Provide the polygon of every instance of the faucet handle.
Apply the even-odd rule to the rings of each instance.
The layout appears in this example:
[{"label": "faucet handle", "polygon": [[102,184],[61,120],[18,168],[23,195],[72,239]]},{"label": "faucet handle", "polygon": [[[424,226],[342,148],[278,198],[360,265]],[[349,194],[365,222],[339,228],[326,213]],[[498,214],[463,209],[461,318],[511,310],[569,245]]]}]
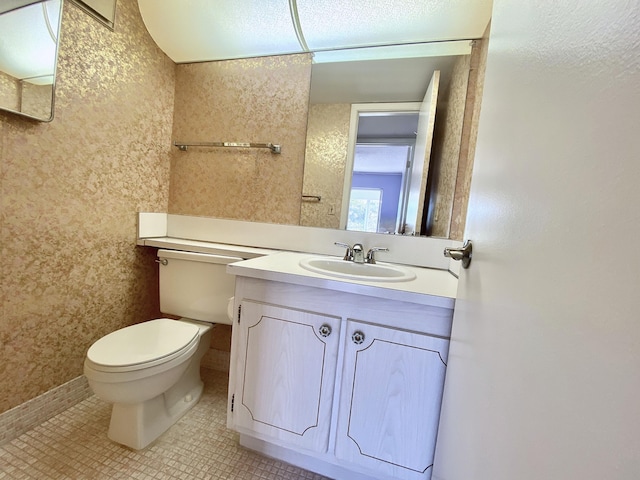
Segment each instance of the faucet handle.
[{"label": "faucet handle", "polygon": [[343,259],[343,260],[348,261],[353,261],[353,250],[351,246],[345,243],[339,242],[335,242],[333,243],[337,246],[345,247],[346,249],[345,255]]},{"label": "faucet handle", "polygon": [[382,252],[388,252],[389,250],[388,248],[384,247],[373,247],[367,251],[365,262],[370,264],[374,264],[376,263],[375,256],[375,252],[381,251]]}]

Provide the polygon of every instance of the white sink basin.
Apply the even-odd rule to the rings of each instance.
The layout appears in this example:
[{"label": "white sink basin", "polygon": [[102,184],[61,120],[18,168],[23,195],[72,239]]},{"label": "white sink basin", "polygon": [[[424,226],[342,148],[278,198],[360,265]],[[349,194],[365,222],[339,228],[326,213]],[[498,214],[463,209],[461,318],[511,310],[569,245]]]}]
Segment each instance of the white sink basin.
[{"label": "white sink basin", "polygon": [[303,259],[299,262],[300,266],[305,269],[313,272],[343,278],[373,282],[401,282],[413,280],[417,277],[413,272],[405,268],[399,266],[382,263],[370,264],[360,264],[335,258],[313,257]]}]

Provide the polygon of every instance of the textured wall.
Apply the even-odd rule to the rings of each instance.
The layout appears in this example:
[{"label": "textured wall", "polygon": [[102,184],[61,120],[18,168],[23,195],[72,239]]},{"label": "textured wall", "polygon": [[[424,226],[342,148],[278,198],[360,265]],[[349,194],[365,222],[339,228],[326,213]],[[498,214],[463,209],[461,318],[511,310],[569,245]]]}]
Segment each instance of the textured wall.
[{"label": "textured wall", "polygon": [[471,55],[462,57],[457,61],[452,75],[448,97],[436,117],[436,135],[434,139],[436,146],[433,159],[436,173],[433,177],[434,186],[430,198],[432,213],[432,227],[429,234],[436,237],[446,237],[457,240],[463,240],[477,134],[488,45],[489,26],[483,38],[475,42]]},{"label": "textured wall", "polygon": [[458,57],[451,76],[448,97],[443,103],[436,115],[436,124],[437,132],[434,137],[435,148],[432,166],[434,187],[431,197],[433,212],[433,221],[430,235],[438,237],[448,237],[449,233],[451,214],[461,145],[462,129],[464,119],[470,60],[470,55]]},{"label": "textured wall", "polygon": [[470,72],[467,93],[467,104],[465,118],[461,138],[461,145],[451,219],[451,224],[449,233],[450,239],[463,240],[466,222],[467,209],[471,184],[481,106],[489,41],[490,26],[488,26],[482,39],[476,41],[470,60]]},{"label": "textured wall", "polygon": [[173,135],[173,140],[201,142],[268,142],[282,144],[282,153],[278,155],[264,149],[190,148],[186,153],[173,149],[171,163],[171,187],[169,205],[169,213],[197,215],[272,223],[299,224],[311,69],[311,58],[309,54],[301,54],[225,61],[178,65],[176,71],[175,109]]},{"label": "textured wall", "polygon": [[23,82],[21,95],[22,103],[20,111],[26,114],[42,119],[47,119],[50,117],[52,101],[52,97],[54,90],[51,85],[37,85],[27,82]]},{"label": "textured wall", "polygon": [[493,20],[467,230],[477,247],[471,267],[460,276],[436,455],[432,479],[551,480],[584,479],[630,480],[640,478],[640,303],[638,273],[640,251],[633,245],[617,256],[612,249],[620,241],[640,238],[640,137],[640,1],[594,1],[577,3],[552,0],[525,2],[493,1]]},{"label": "textured wall", "polygon": [[3,72],[0,72],[0,105],[11,110],[19,110],[19,83],[15,78]]},{"label": "textured wall", "polygon": [[153,252],[136,247],[136,211],[167,211],[175,65],[153,43],[142,23],[135,0],[119,0],[115,33],[105,28],[69,2],[64,5],[55,115],[53,123],[38,123],[7,113],[0,113],[0,304],[0,411],[4,411],[81,374],[84,355],[91,343],[112,330],[157,316],[157,283]]},{"label": "textured wall", "polygon": [[[316,104],[309,107],[309,114],[303,188],[303,194],[308,195],[318,195],[322,198],[321,202],[302,202],[300,225],[329,228],[339,228],[348,145],[350,121],[351,104]],[[329,214],[332,207],[334,214]]]}]

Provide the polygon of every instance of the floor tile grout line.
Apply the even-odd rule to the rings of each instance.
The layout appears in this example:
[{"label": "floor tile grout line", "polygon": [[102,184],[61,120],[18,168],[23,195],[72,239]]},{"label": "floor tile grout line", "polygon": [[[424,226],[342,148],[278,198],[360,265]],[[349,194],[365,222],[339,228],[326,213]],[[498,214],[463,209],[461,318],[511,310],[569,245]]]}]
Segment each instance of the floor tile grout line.
[{"label": "floor tile grout line", "polygon": [[145,450],[134,451],[110,442],[106,436],[109,414],[109,406],[94,396],[90,396],[0,447],[0,479],[10,478],[4,466],[16,465],[11,474],[20,474],[19,478],[44,480],[63,479],[81,480],[86,479],[136,478],[153,480],[172,479],[250,479],[277,480],[288,479],[323,480],[321,476],[273,459],[261,456],[240,446],[237,433],[226,430],[227,373],[203,369],[205,391],[200,402],[168,431]]}]

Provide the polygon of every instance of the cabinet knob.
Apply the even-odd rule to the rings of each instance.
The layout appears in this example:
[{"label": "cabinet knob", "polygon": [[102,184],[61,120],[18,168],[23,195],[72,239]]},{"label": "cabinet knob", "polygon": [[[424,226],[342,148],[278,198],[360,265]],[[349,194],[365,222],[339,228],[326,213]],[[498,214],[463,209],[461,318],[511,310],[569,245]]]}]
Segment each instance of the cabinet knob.
[{"label": "cabinet knob", "polygon": [[352,341],[356,344],[361,344],[364,342],[365,338],[365,336],[363,332],[359,331],[355,331],[352,335]]},{"label": "cabinet knob", "polygon": [[319,327],[318,331],[321,336],[323,337],[327,337],[331,334],[332,330],[330,326],[327,324],[323,324],[323,325]]}]

